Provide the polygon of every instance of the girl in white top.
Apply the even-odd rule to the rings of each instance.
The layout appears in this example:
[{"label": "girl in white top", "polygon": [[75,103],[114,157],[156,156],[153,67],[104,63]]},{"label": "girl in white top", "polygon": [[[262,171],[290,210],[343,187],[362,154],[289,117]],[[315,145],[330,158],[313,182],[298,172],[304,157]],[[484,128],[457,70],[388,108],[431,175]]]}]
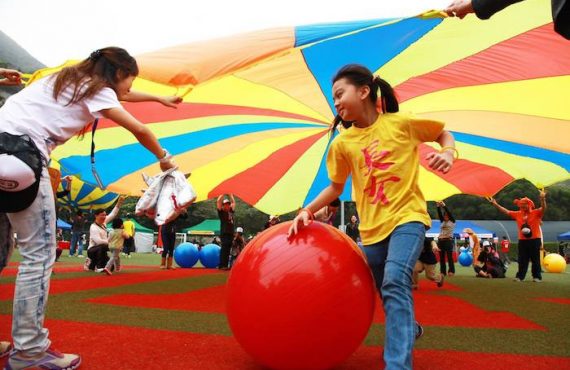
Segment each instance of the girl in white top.
[{"label": "girl in white top", "polygon": [[[88,58],[76,65],[65,68],[56,74],[42,79],[9,98],[0,110],[0,133],[5,132],[16,135],[28,135],[34,142],[47,161],[50,151],[56,146],[62,144],[75,135],[87,131],[90,123],[96,118],[106,117],[131,132],[141,144],[156,156],[162,170],[174,167],[169,154],[160,144],[152,132],[122,107],[119,101],[139,102],[144,101],[154,101],[173,107],[182,100],[178,97],[159,97],[131,91],[132,82],[138,74],[138,67],[134,58],[123,49],[114,46],[94,51]],[[55,257],[55,204],[47,170],[44,166],[41,176],[39,190],[33,203],[23,211],[7,214],[8,223],[17,231],[19,248],[23,259],[19,267],[14,298],[12,332],[14,347],[7,364],[8,368],[48,367],[52,369],[74,369],[80,366],[81,357],[74,354],[62,354],[51,348],[47,330],[43,325],[50,278]],[[0,243],[4,242],[8,235],[0,235]]]}]

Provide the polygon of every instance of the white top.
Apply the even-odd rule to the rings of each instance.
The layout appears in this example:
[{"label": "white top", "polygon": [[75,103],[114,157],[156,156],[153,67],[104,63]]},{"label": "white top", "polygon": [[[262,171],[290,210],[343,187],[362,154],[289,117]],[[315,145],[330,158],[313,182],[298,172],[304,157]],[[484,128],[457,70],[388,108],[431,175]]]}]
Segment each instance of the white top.
[{"label": "white top", "polygon": [[35,82],[16,94],[11,96],[0,109],[0,131],[18,135],[25,134],[29,135],[47,160],[52,149],[65,142],[96,118],[101,118],[100,110],[122,107],[114,90],[108,87],[104,88],[93,97],[83,100],[78,103],[66,106],[73,94],[73,87],[68,87],[61,92],[57,101],[53,97],[53,85],[56,79],[49,76]]},{"label": "white top", "polygon": [[[106,228],[100,226],[94,222],[90,225],[89,234],[89,244],[88,249],[96,245],[104,244],[108,244],[108,233]],[[107,215],[104,222],[104,226],[110,222],[118,215],[119,211],[118,207],[115,206],[110,214]]]},{"label": "white top", "polygon": [[441,224],[440,233],[438,238],[449,239],[453,239],[455,224],[455,223],[450,220],[446,221],[441,222]]}]

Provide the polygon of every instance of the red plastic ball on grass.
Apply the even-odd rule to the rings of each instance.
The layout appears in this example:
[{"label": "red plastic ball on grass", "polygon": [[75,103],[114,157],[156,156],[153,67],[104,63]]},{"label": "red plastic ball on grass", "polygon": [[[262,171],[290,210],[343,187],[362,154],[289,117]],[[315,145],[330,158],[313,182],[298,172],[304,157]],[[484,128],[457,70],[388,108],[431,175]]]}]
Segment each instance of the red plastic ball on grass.
[{"label": "red plastic ball on grass", "polygon": [[315,222],[301,229],[296,236],[288,241],[287,232],[292,222],[285,222],[269,228],[252,240],[240,255],[233,267],[228,282],[228,318],[231,329],[237,341],[259,364],[275,369],[323,369],[330,368],[342,362],[351,355],[364,340],[373,319],[375,292],[372,276],[362,251],[345,234],[331,226]]}]

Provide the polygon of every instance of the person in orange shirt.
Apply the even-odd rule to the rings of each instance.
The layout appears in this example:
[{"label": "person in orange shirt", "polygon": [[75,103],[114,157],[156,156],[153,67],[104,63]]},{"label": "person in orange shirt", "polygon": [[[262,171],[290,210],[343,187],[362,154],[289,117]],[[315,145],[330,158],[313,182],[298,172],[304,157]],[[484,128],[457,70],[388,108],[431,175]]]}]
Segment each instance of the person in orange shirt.
[{"label": "person in orange shirt", "polygon": [[528,269],[529,258],[532,264],[531,270],[534,282],[542,282],[540,259],[540,250],[542,242],[542,232],[540,225],[543,216],[546,209],[546,194],[544,190],[540,190],[540,195],[541,207],[536,210],[532,200],[526,197],[521,199],[515,199],[514,203],[519,207],[519,211],[512,211],[505,208],[498,204],[494,198],[489,198],[489,200],[498,210],[516,220],[519,229],[518,236],[519,241],[518,248],[518,263],[519,267],[514,281],[520,282],[524,280]]}]

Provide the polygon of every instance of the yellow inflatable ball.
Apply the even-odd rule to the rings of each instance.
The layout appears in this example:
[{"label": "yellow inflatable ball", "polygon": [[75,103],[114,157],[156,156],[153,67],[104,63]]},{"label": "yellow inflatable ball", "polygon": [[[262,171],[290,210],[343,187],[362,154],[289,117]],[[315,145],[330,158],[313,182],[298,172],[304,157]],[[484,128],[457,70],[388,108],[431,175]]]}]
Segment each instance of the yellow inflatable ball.
[{"label": "yellow inflatable ball", "polygon": [[567,265],[565,260],[561,255],[554,253],[552,253],[547,255],[544,259],[544,266],[547,271],[551,273],[561,273],[565,271]]}]

